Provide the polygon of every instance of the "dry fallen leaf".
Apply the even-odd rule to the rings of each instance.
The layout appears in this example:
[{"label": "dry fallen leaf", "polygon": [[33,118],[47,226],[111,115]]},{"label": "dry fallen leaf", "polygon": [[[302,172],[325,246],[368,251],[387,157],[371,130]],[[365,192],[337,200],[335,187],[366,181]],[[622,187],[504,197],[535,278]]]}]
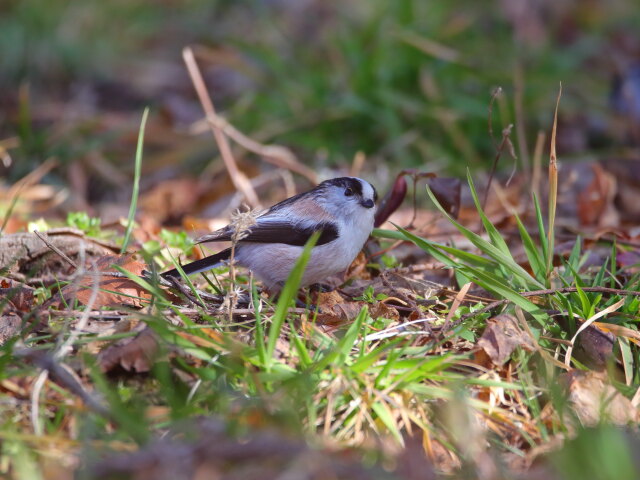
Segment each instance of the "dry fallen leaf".
[{"label": "dry fallen leaf", "polygon": [[609,227],[618,225],[619,221],[619,216],[613,204],[613,202],[616,192],[616,182],[614,177],[603,169],[601,165],[594,163],[591,166],[593,174],[593,178],[590,184],[584,189],[578,192],[578,215],[582,225],[594,225],[600,227],[608,226]]},{"label": "dry fallen leaf", "polygon": [[120,365],[125,371],[132,371],[140,373],[149,371],[152,365],[158,351],[158,344],[156,336],[153,330],[143,324],[140,324],[142,329],[136,336],[123,339],[104,349],[98,356],[98,364],[103,372],[108,372]]},{"label": "dry fallen leaf", "polygon": [[519,326],[516,318],[508,314],[504,314],[495,317],[487,322],[487,326],[477,344],[491,360],[496,365],[501,366],[507,361],[515,349],[520,346],[530,351],[535,350],[535,343],[528,333],[524,332]]},{"label": "dry fallen leaf", "polygon": [[438,177],[427,180],[429,187],[440,204],[453,218],[457,218],[460,211],[461,199],[461,182],[459,178],[449,178]]},{"label": "dry fallen leaf", "polygon": [[13,306],[18,310],[25,312],[31,311],[34,307],[35,289],[14,280],[6,278],[0,278],[0,298],[8,299]]},{"label": "dry fallen leaf", "polygon": [[178,179],[169,179],[158,183],[150,190],[142,195],[140,199],[140,208],[149,216],[161,223],[169,223],[178,221],[186,214],[193,211],[198,198],[199,190],[197,180],[189,178],[180,178]]},{"label": "dry fallen leaf", "polygon": [[348,303],[337,303],[330,306],[322,307],[317,316],[317,322],[324,325],[337,326],[351,321],[355,319],[365,304],[365,302],[352,302]]},{"label": "dry fallen leaf", "polygon": [[369,313],[372,318],[376,319],[381,317],[395,321],[398,321],[400,317],[398,310],[391,305],[387,303],[381,302],[376,302],[369,307]]},{"label": "dry fallen leaf", "polygon": [[7,312],[0,315],[0,345],[4,345],[5,342],[19,333],[22,321],[18,314],[14,312]]},{"label": "dry fallen leaf", "polygon": [[624,425],[637,422],[640,418],[640,411],[625,397],[611,385],[606,372],[580,371],[575,370],[560,376],[561,381],[567,386],[570,402],[581,423],[586,426],[594,426],[603,421],[612,422],[617,425]]},{"label": "dry fallen leaf", "polygon": [[[101,257],[95,262],[95,266],[89,262],[86,268],[87,273],[77,281],[67,285],[61,292],[65,302],[60,302],[67,305],[71,304],[74,298],[84,305],[88,305],[96,287],[96,275],[98,279],[96,299],[91,304],[92,309],[125,305],[139,308],[145,304],[144,300],[152,296],[131,279],[115,277],[107,275],[100,275],[100,272],[115,272],[114,264],[136,275],[141,275],[145,268],[145,264],[136,260],[130,255],[121,256],[109,255]],[[99,273],[94,275],[94,268]]]}]

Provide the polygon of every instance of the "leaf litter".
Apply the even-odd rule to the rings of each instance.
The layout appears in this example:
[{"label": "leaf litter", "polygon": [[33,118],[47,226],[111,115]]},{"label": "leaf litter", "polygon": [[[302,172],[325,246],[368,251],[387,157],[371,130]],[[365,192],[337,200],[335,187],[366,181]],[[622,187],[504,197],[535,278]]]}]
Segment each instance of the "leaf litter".
[{"label": "leaf litter", "polygon": [[[362,340],[384,348],[384,342],[402,340],[405,349],[423,348],[427,359],[435,355],[464,355],[475,350],[475,356],[452,361],[461,375],[476,379],[466,389],[474,392],[475,402],[457,405],[478,422],[478,439],[491,433],[514,447],[527,450],[527,441],[543,438],[519,390],[511,386],[517,377],[517,351],[534,352],[539,349],[535,336],[523,329],[513,315],[505,314],[490,317],[474,328],[479,336],[464,334],[442,340],[449,333],[446,323],[458,309],[465,311],[492,295],[476,288],[459,298],[453,310],[456,295],[455,284],[443,285],[441,274],[432,275],[434,267],[446,273],[442,266],[427,262],[381,270],[371,270],[363,256],[351,269],[352,282],[332,292],[312,294],[309,300],[318,310],[297,313],[301,334],[316,342],[314,331],[339,338],[366,306],[371,320],[370,332]],[[75,356],[87,351],[97,354],[96,363],[102,372],[118,375],[148,374],[157,362],[187,361],[195,368],[207,367],[200,355],[191,358],[185,343],[210,349],[226,341],[217,333],[213,341],[180,331],[183,341],[168,357],[160,352],[170,345],[164,331],[158,331],[144,321],[143,311],[149,308],[153,296],[133,280],[122,276],[109,277],[118,266],[134,275],[141,275],[148,265],[127,253],[123,255],[100,255],[85,259],[85,265],[80,275],[63,262],[48,261],[43,264],[49,278],[65,278],[69,283],[44,303],[50,310],[48,323],[41,326],[39,333],[56,332],[54,326],[64,318],[71,319],[70,328],[82,313],[82,306],[90,306],[92,321],[82,333],[90,340],[74,347]],[[332,423],[319,423],[332,432],[355,412],[351,440],[345,430],[338,437],[340,442],[367,448],[373,434],[383,436],[383,429],[393,427],[409,431],[438,417],[408,406],[418,399],[395,397],[395,393],[372,407],[380,419],[376,421],[359,406],[351,410],[346,406],[330,409],[332,398],[356,387],[344,377],[342,385],[329,383],[323,387],[327,404],[326,415],[333,417]],[[572,409],[583,424],[592,425],[604,418],[622,424],[635,422],[638,409],[613,387],[604,373],[574,374],[564,383]],[[3,343],[17,336],[26,339],[37,332],[21,332],[21,318],[39,304],[33,288],[17,279],[27,280],[13,267],[12,278],[3,279],[2,288],[7,299],[3,314]],[[24,358],[49,371],[51,380],[98,412],[104,404],[93,397],[89,373],[78,365],[70,378],[67,365],[28,354]],[[423,430],[427,466],[438,471],[456,471],[462,458],[480,468],[495,469],[495,459],[459,448],[451,450],[443,446],[444,439],[433,438]],[[164,447],[151,445],[139,453],[155,460],[140,462],[134,454],[115,454],[114,459],[88,467],[96,479],[123,469],[130,473],[140,469],[147,474],[162,468]],[[202,433],[202,441],[181,446],[189,452],[188,469],[214,472],[221,468],[217,462],[209,466],[199,447],[213,441]],[[295,366],[300,361],[290,346],[292,331],[285,327],[279,340],[278,358]],[[187,299],[183,306],[172,294],[179,325],[185,326],[181,311],[198,323],[204,320]],[[238,306],[231,316],[233,323],[250,325],[255,321],[249,304]],[[83,240],[74,242],[75,251],[67,240],[54,240],[71,258],[82,259]],[[222,331],[236,332],[236,341],[254,341],[240,333],[243,327],[231,324]],[[4,392],[13,395],[22,390],[9,378],[2,382]],[[441,227],[437,222],[422,227],[420,234],[430,238]],[[246,448],[242,454],[255,466],[259,464],[259,453]],[[424,386],[435,389],[434,398],[446,399],[451,395],[434,384]],[[27,237],[4,236],[3,241],[23,245]],[[292,469],[298,454],[288,449],[286,464]],[[612,359],[613,351],[609,349],[596,364],[605,365]],[[209,306],[205,316],[214,315],[222,308],[220,304]],[[56,395],[48,387],[46,403],[55,402]],[[547,407],[549,425],[560,421]],[[583,342],[593,325],[588,325],[578,338]],[[176,369],[187,382],[195,382],[194,377]],[[443,415],[442,420],[452,432],[457,428]],[[364,436],[360,433],[368,423],[373,432]],[[75,234],[70,237],[48,235],[51,238],[83,239]],[[250,436],[258,440],[264,431],[260,428]],[[216,280],[223,283],[229,281],[223,272]],[[207,282],[197,281],[197,289],[206,288]],[[27,264],[19,256],[15,256],[16,265]],[[421,256],[416,250],[403,257]],[[581,348],[592,352],[596,347],[586,345]],[[609,405],[607,410],[600,409],[603,401]],[[118,340],[108,340],[119,335],[126,335]]]},{"label": "leaf litter", "polygon": [[[329,473],[340,478],[436,478],[437,473],[471,469],[485,478],[495,478],[502,468],[497,455],[480,447],[491,442],[522,478],[547,444],[556,448],[581,425],[595,425],[605,420],[621,426],[638,422],[638,400],[618,385],[634,361],[629,344],[639,342],[634,325],[614,323],[637,315],[638,303],[631,295],[610,304],[601,303],[603,294],[579,283],[563,292],[559,282],[548,285],[550,294],[539,293],[532,304],[545,307],[549,318],[562,317],[543,331],[508,301],[477,314],[496,298],[488,286],[468,281],[473,269],[454,269],[401,237],[374,237],[346,275],[350,282],[336,279],[337,290],[309,294],[310,308],[291,308],[280,331],[273,331],[275,363],[262,361],[278,303],[252,290],[244,271],[230,274],[227,268],[194,280],[193,288],[159,294],[133,279],[148,269],[148,255],[117,254],[118,245],[71,229],[49,229],[45,241],[34,233],[4,233],[0,239],[2,311],[0,335],[4,355],[37,367],[36,373],[11,364],[0,381],[0,388],[15,407],[16,424],[26,433],[36,428],[31,415],[40,404],[51,432],[39,437],[71,452],[70,470],[78,468],[81,457],[74,416],[88,408],[103,416],[112,432],[137,418],[146,432],[127,426],[127,440],[111,439],[97,461],[83,464],[80,471],[94,479],[125,475],[142,478],[189,478],[242,473],[242,478],[266,478],[283,472],[311,478]],[[588,254],[611,260],[612,243],[625,246],[611,263],[612,279],[621,284],[631,282],[640,252],[640,232],[627,222],[638,214],[630,199],[639,185],[604,162],[591,164],[587,182],[578,170],[560,172],[556,225],[572,240],[567,244],[550,243],[547,258],[554,276],[578,267],[586,278],[597,277],[598,262],[575,258],[575,228],[590,239]],[[401,171],[385,198],[376,224],[386,230],[394,224],[406,226],[417,236],[478,253],[479,249],[440,215],[416,206],[401,207],[409,190],[405,176],[414,179],[412,194],[419,195],[415,182],[424,177],[444,210],[474,233],[486,226],[461,181]],[[210,222],[185,215],[219,200],[197,188],[197,180],[163,182],[141,196],[142,211],[132,237],[146,243],[161,243],[157,226],[181,221],[204,227]],[[482,208],[489,220],[499,227],[511,251],[521,250],[512,261],[526,272],[534,272],[529,250],[517,243],[517,213],[533,233],[536,219],[530,203],[528,177],[516,175],[508,184],[492,181]],[[182,421],[170,424],[145,417],[153,412],[174,415],[191,401],[199,402]],[[358,458],[362,452],[378,451],[393,468],[364,467]],[[248,196],[257,198],[250,177],[231,174],[230,179]],[[563,411],[552,397],[557,382],[572,409]],[[576,303],[546,303],[545,294],[573,296]],[[555,374],[535,379],[530,367],[537,362]],[[185,405],[172,405],[171,389],[188,394]],[[122,404],[127,394],[149,399],[148,405]],[[306,410],[303,433],[287,425]],[[232,127],[216,117],[210,123],[215,134]],[[224,292],[244,290],[235,302],[223,304]],[[318,435],[309,445],[296,439],[301,433]],[[240,168],[232,156],[224,159],[230,173]],[[288,156],[287,169],[309,172]],[[558,308],[580,304],[580,311],[567,315]],[[625,185],[626,195],[619,204],[618,185]],[[109,388],[120,388],[118,399],[109,398]],[[230,434],[229,419],[233,419],[237,432]],[[215,394],[229,398],[215,405]],[[39,383],[43,396],[32,395]],[[205,309],[193,302],[203,298]]]}]

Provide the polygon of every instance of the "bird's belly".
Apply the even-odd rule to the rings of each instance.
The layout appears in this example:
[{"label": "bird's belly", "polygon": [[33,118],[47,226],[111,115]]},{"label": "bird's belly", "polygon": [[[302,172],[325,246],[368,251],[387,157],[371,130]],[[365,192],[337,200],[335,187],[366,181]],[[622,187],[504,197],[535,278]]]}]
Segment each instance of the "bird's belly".
[{"label": "bird's belly", "polygon": [[[269,289],[278,290],[286,280],[305,247],[282,244],[271,244],[243,243],[237,248],[236,259],[239,263],[252,271],[256,276],[262,280]],[[319,246],[313,248],[310,259],[305,270],[300,286],[323,282],[326,278],[346,270],[360,250],[361,246],[348,245],[346,249],[332,243]]]}]

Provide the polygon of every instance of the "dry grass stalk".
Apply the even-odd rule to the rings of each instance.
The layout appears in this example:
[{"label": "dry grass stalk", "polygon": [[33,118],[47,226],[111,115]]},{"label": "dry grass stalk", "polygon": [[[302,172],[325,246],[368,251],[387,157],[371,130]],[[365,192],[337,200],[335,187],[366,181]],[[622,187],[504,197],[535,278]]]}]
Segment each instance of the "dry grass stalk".
[{"label": "dry grass stalk", "polygon": [[243,193],[248,203],[253,207],[258,207],[260,204],[256,193],[246,175],[240,171],[231,151],[231,147],[225,134],[222,129],[214,126],[213,121],[218,118],[212,101],[207,91],[205,83],[195,59],[192,49],[188,47],[183,50],[183,57],[201,104],[208,120],[226,168],[233,183],[236,188]]},{"label": "dry grass stalk", "polygon": [[288,148],[278,145],[265,145],[254,140],[238,130],[224,118],[216,114],[212,116],[208,115],[207,120],[210,125],[222,131],[239,145],[251,152],[262,156],[264,160],[278,167],[287,169],[300,174],[308,179],[313,183],[318,183],[316,173],[310,168],[298,161],[293,153]]},{"label": "dry grass stalk", "polygon": [[247,207],[245,211],[238,209],[231,215],[230,224],[233,228],[233,233],[231,239],[231,252],[229,260],[231,287],[225,297],[224,304],[227,310],[230,323],[232,319],[233,312],[236,306],[240,291],[236,286],[235,255],[235,251],[237,244],[249,234],[250,230],[257,222],[256,220],[259,214],[259,210],[253,210]]},{"label": "dry grass stalk", "polygon": [[532,180],[531,184],[532,188],[532,193],[538,198],[540,198],[540,185],[542,174],[542,154],[545,140],[546,136],[543,131],[539,131],[536,140],[533,157],[532,176]]},{"label": "dry grass stalk", "polygon": [[556,209],[557,199],[558,175],[556,148],[556,142],[557,120],[559,104],[562,93],[562,85],[561,82],[557,98],[553,124],[550,148],[549,177],[549,201],[548,205],[549,209],[548,213],[549,217],[548,232],[548,248],[547,271],[550,276],[553,260],[554,244],[554,229]]}]

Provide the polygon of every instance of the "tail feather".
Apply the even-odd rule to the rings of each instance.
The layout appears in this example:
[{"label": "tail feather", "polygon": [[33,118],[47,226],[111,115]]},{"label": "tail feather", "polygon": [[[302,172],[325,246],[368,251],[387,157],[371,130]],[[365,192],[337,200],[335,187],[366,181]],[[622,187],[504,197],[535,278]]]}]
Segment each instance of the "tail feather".
[{"label": "tail feather", "polygon": [[[193,262],[183,265],[182,268],[186,275],[189,275],[205,271],[215,267],[223,261],[229,259],[232,250],[229,248],[218,253]],[[173,277],[180,278],[180,272],[175,268],[161,274],[163,278]]]}]

